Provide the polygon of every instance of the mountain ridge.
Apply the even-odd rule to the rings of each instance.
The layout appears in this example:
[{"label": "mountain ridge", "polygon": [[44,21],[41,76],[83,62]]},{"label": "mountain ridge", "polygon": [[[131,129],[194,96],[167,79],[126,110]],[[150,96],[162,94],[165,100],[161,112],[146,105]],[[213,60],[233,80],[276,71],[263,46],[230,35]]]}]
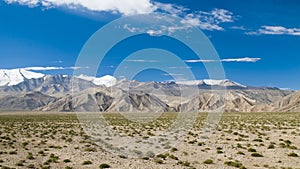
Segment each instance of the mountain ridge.
[{"label": "mountain ridge", "polygon": [[[90,111],[113,112],[136,112],[177,111],[192,112],[213,111],[220,110],[236,112],[267,111],[300,111],[300,95],[295,92],[272,87],[254,87],[248,86],[231,81],[227,79],[219,80],[206,79],[202,80],[174,82],[142,82],[124,79],[118,80],[112,76],[96,77],[92,77],[84,75],[77,76],[59,75],[46,75],[19,69],[15,69],[11,71],[1,69],[2,73],[0,77],[0,104],[0,110],[23,110],[46,111]],[[16,80],[12,79],[16,76]]]}]

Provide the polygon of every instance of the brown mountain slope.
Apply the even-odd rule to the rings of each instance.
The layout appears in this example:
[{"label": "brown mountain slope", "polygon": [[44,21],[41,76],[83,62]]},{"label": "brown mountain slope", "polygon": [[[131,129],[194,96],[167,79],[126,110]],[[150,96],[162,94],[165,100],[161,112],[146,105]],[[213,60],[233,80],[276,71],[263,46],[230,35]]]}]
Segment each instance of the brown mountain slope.
[{"label": "brown mountain slope", "polygon": [[300,112],[300,91],[293,93],[276,102],[272,104],[271,103],[271,107],[273,107],[272,111],[285,112]]}]

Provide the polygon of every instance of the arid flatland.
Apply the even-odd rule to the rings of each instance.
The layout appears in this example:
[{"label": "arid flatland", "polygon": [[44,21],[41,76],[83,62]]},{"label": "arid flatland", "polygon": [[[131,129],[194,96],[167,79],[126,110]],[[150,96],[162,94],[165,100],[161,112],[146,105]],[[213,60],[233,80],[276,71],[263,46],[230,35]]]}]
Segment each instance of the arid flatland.
[{"label": "arid flatland", "polygon": [[[21,113],[9,112],[8,113],[2,112],[0,115],[0,165],[4,168],[97,168],[101,167],[120,168],[214,168],[276,168],[280,169],[287,168],[300,168],[300,113],[224,113],[217,130],[215,130],[207,141],[202,143],[197,141],[201,137],[203,120],[205,119],[206,114],[200,114],[193,129],[189,132],[183,142],[165,153],[136,159],[127,158],[106,152],[93,142],[83,131],[77,119],[76,114],[68,113],[61,113],[25,112]],[[164,129],[163,125],[167,122],[171,121],[175,114],[168,113],[157,120],[144,125],[129,125],[130,122],[124,118],[115,118],[120,115],[114,114],[109,114],[105,117],[113,123],[118,130],[134,137],[140,137],[146,139],[152,135],[155,135],[155,131]],[[114,121],[114,119],[123,119],[123,121]]]}]

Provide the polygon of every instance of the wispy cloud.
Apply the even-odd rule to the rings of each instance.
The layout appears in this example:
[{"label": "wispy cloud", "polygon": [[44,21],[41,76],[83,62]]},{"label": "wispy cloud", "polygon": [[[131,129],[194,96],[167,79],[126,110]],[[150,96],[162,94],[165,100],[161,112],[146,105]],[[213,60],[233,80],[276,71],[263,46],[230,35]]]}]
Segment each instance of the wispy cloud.
[{"label": "wispy cloud", "polygon": [[191,69],[193,67],[187,66],[174,66],[170,67],[166,67],[169,69]]},{"label": "wispy cloud", "polygon": [[162,12],[172,14],[170,15],[178,16],[184,18],[181,22],[181,23],[185,24],[184,30],[187,27],[198,27],[205,30],[211,30],[209,31],[216,30],[224,30],[224,28],[220,26],[220,24],[225,23],[234,22],[235,18],[232,12],[225,9],[218,9],[216,8],[210,11],[197,11],[191,12],[191,10],[187,8],[180,6],[172,4],[168,4],[155,2],[156,3],[154,3],[157,8],[157,10]]},{"label": "wispy cloud", "polygon": [[287,35],[300,36],[300,28],[288,28],[281,26],[265,26],[267,25],[263,26],[259,29],[256,31],[246,32],[246,34],[251,35],[259,35],[263,34],[270,35]]},{"label": "wispy cloud", "polygon": [[243,58],[230,58],[218,60],[185,60],[185,62],[190,63],[201,63],[216,62],[253,62],[253,63],[258,61],[262,59],[260,58],[252,58],[247,57]]},{"label": "wispy cloud", "polygon": [[40,71],[55,70],[73,70],[86,68],[88,67],[27,67],[23,68],[20,68],[26,70]]},{"label": "wispy cloud", "polygon": [[[192,10],[186,8],[180,7],[170,4],[166,4],[158,3],[161,9],[160,11],[182,18],[178,23],[174,24],[174,26],[166,25],[160,25],[154,26],[150,28],[146,27],[135,27],[129,24],[124,24],[123,29],[130,31],[128,32],[147,33],[151,36],[160,36],[165,34],[169,35],[179,30],[187,30],[191,28],[199,28],[203,30],[215,31],[213,30],[221,31],[225,29],[220,24],[225,23],[234,22],[235,18],[232,12],[224,9],[214,9],[210,11],[199,11],[188,13]],[[177,10],[181,8],[183,10]],[[166,20],[170,18],[166,18]]]},{"label": "wispy cloud", "polygon": [[185,62],[190,63],[200,63],[203,62],[201,63],[214,62],[218,62],[221,60],[204,60],[200,59],[198,60],[185,60]]},{"label": "wispy cloud", "polygon": [[243,26],[232,26],[231,29],[240,30],[244,30],[242,31],[248,30]]},{"label": "wispy cloud", "polygon": [[142,60],[125,60],[128,62],[143,62],[154,63],[159,61],[157,60],[144,60],[140,59]]},{"label": "wispy cloud", "polygon": [[[26,5],[30,7],[41,7],[45,8],[66,7],[74,10],[79,9],[83,9],[96,12],[107,12],[118,13],[123,15],[146,14],[156,12],[160,12],[165,13],[183,18],[182,23],[186,26],[182,27],[170,28],[170,30],[180,29],[184,29],[187,27],[198,27],[202,29],[211,31],[216,30],[225,30],[220,24],[225,23],[234,22],[235,18],[232,12],[225,9],[214,9],[210,11],[194,11],[188,8],[182,6],[169,3],[162,3],[150,0],[90,0],[3,0],[9,4],[16,3],[22,5]],[[159,30],[149,30],[149,35],[158,35]],[[134,28],[129,31],[136,31]]]},{"label": "wispy cloud", "polygon": [[222,62],[256,62],[262,59],[260,58],[252,58],[247,57],[243,58],[233,58],[225,59],[221,59]]}]

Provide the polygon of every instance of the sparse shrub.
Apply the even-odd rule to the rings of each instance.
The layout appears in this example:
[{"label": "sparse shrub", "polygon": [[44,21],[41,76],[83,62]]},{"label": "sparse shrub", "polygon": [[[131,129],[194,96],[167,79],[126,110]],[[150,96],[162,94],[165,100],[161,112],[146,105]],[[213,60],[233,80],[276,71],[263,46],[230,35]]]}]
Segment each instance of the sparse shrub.
[{"label": "sparse shrub", "polygon": [[204,142],[200,142],[199,141],[198,146],[202,146],[206,144]]},{"label": "sparse shrub", "polygon": [[202,162],[205,164],[213,164],[213,160],[210,159],[208,159]]},{"label": "sparse shrub", "polygon": [[23,160],[21,160],[15,164],[18,166],[24,166],[24,164],[22,164],[26,161]]},{"label": "sparse shrub", "polygon": [[293,149],[296,150],[298,148],[295,146],[288,146],[289,149]]},{"label": "sparse shrub", "polygon": [[109,165],[105,163],[101,164],[100,164],[99,168],[102,169],[106,168],[110,168],[110,165]]},{"label": "sparse shrub", "polygon": [[154,162],[158,164],[163,164],[164,163],[163,160],[159,159],[155,159]]},{"label": "sparse shrub", "polygon": [[50,169],[50,166],[42,166],[41,169]]},{"label": "sparse shrub", "polygon": [[66,163],[70,163],[72,161],[69,159],[64,159],[63,162]]},{"label": "sparse shrub", "polygon": [[249,147],[248,152],[256,152],[256,149],[250,148]]},{"label": "sparse shrub", "polygon": [[274,144],[270,144],[268,147],[268,149],[274,149],[275,147],[275,145]]},{"label": "sparse shrub", "polygon": [[96,148],[90,147],[88,147],[84,149],[84,151],[91,152],[97,152]]},{"label": "sparse shrub", "polygon": [[32,153],[28,153],[28,154],[26,158],[30,160],[33,160],[34,158]]},{"label": "sparse shrub", "polygon": [[169,158],[176,160],[178,160],[178,157],[177,157],[173,155],[169,155]]},{"label": "sparse shrub", "polygon": [[298,157],[298,154],[297,154],[293,152],[291,153],[289,153],[288,156],[293,157]]},{"label": "sparse shrub", "polygon": [[51,162],[57,163],[57,161],[59,158],[60,157],[53,155],[55,154],[51,154],[50,157],[51,158],[47,161],[50,163]]},{"label": "sparse shrub", "polygon": [[240,155],[245,155],[242,151],[240,151],[238,152],[236,153]]},{"label": "sparse shrub", "polygon": [[91,165],[93,163],[90,161],[85,161],[81,164],[84,165]]},{"label": "sparse shrub", "polygon": [[242,163],[241,163],[237,161],[227,161],[223,163],[225,164],[225,165],[234,167],[239,168],[243,167]]},{"label": "sparse shrub", "polygon": [[173,152],[178,151],[178,149],[174,147],[169,151]]},{"label": "sparse shrub", "polygon": [[13,155],[17,154],[17,151],[9,151],[10,156],[11,155]]},{"label": "sparse shrub", "polygon": [[155,157],[161,158],[165,160],[167,157],[167,155],[161,154],[160,154]]},{"label": "sparse shrub", "polygon": [[123,155],[119,155],[119,157],[123,159],[127,159],[127,157]]},{"label": "sparse shrub", "polygon": [[180,164],[182,166],[186,166],[186,167],[190,166],[190,162],[186,161],[179,161],[178,164]]},{"label": "sparse shrub", "polygon": [[252,141],[259,142],[263,142],[263,140],[261,139],[255,139]]},{"label": "sparse shrub", "polygon": [[217,150],[217,154],[223,154],[223,151],[221,150]]},{"label": "sparse shrub", "polygon": [[30,164],[26,167],[31,168],[35,168],[34,164]]},{"label": "sparse shrub", "polygon": [[255,152],[256,153],[252,153],[251,156],[254,157],[262,157],[264,156],[260,154]]}]

